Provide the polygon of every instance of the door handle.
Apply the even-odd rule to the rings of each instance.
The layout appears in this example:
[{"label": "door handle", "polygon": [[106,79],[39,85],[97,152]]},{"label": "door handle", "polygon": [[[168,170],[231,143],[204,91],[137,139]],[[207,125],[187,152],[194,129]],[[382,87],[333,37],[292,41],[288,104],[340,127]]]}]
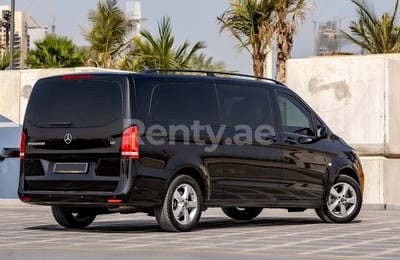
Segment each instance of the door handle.
[{"label": "door handle", "polygon": [[277,141],[277,137],[275,136],[268,135],[268,136],[261,137],[262,140],[270,143],[275,143]]},{"label": "door handle", "polygon": [[290,145],[295,145],[296,144],[296,140],[295,139],[290,137],[286,137],[284,140],[284,143],[286,143]]}]

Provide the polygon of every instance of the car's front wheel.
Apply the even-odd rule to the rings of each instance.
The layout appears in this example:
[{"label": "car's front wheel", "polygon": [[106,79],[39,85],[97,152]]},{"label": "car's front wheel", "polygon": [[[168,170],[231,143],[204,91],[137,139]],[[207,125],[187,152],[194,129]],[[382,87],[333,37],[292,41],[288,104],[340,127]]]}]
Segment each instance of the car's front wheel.
[{"label": "car's front wheel", "polygon": [[198,184],[192,177],[185,175],[180,175],[172,181],[168,189],[164,200],[161,206],[155,208],[154,211],[157,221],[162,229],[166,231],[189,231],[196,226],[201,216],[202,198],[202,194]]},{"label": "car's front wheel", "polygon": [[358,215],[361,209],[362,203],[362,195],[360,187],[356,181],[352,178],[348,176],[342,175],[337,180],[330,189],[326,203],[323,207],[316,209],[316,213],[322,220],[326,222],[345,223],[349,222],[355,219]]},{"label": "car's front wheel", "polygon": [[52,206],[51,208],[54,219],[62,226],[69,228],[83,228],[88,226],[93,222],[96,217],[96,214],[84,209],[77,209],[61,207],[56,206]]},{"label": "car's front wheel", "polygon": [[229,217],[236,220],[250,220],[256,217],[262,212],[263,208],[255,207],[222,207],[222,211]]}]

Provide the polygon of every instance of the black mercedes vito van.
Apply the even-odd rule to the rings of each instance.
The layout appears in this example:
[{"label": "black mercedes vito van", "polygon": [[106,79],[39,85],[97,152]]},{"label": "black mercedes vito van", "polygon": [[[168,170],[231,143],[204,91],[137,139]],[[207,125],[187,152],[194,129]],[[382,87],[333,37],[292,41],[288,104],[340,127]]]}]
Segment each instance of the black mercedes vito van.
[{"label": "black mercedes vito van", "polygon": [[317,114],[296,94],[280,82],[269,79],[244,79],[244,75],[203,71],[178,71],[150,70],[142,73],[114,72],[60,75],[41,79],[35,84],[28,104],[22,132],[20,149],[21,169],[18,193],[20,200],[27,203],[51,206],[54,218],[60,225],[70,228],[82,228],[90,225],[98,214],[145,212],[155,217],[163,230],[174,231],[189,231],[195,227],[203,211],[210,207],[221,207],[224,213],[233,219],[248,220],[257,217],[264,208],[284,208],[290,211],[302,211],[312,207],[323,221],[340,223],[352,221],[360,212],[364,179],[358,154],[339,137],[333,133]]}]

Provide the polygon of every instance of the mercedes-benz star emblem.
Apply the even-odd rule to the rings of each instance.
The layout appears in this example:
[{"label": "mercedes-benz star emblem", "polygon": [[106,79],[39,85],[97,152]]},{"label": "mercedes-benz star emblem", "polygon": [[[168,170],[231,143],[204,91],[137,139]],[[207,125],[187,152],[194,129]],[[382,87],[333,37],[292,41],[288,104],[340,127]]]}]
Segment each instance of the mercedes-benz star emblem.
[{"label": "mercedes-benz star emblem", "polygon": [[66,133],[68,134],[65,134],[64,138],[64,142],[67,144],[70,144],[72,141],[72,135],[70,133]]}]

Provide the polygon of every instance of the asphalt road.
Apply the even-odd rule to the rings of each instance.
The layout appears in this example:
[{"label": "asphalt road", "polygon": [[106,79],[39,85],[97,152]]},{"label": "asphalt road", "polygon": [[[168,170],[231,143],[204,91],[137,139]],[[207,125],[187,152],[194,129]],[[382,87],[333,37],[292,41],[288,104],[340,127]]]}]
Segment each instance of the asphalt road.
[{"label": "asphalt road", "polygon": [[205,212],[197,229],[187,233],[171,233],[161,231],[154,219],[144,214],[121,215],[117,214],[99,216],[92,225],[83,230],[62,228],[53,219],[49,208],[37,206],[22,206],[18,203],[14,204],[4,204],[0,203],[0,259],[69,259],[92,259],[96,260],[109,259],[175,259],[179,260],[198,259],[227,259],[231,260],[242,259],[383,259],[400,259],[400,210],[362,210],[356,221],[348,224],[323,224],[312,210],[301,213],[289,213],[283,210],[265,209],[259,217],[251,221],[235,221],[228,218],[218,209],[210,209]]}]

